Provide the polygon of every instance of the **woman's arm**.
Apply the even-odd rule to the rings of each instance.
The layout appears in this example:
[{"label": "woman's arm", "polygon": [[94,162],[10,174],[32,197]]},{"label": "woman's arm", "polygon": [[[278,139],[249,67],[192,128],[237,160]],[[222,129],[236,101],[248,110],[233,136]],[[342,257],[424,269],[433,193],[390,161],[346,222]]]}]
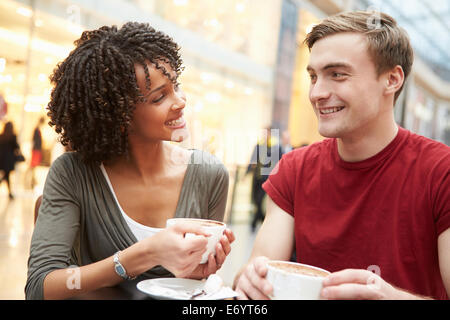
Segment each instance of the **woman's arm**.
[{"label": "woman's arm", "polygon": [[[156,266],[161,265],[178,277],[184,277],[192,273],[197,267],[206,248],[207,241],[205,237],[194,237],[190,239],[183,238],[186,233],[193,233],[206,236],[199,227],[175,225],[160,232],[153,236],[140,241],[119,253],[119,260],[130,277],[137,276]],[[115,285],[124,280],[115,272],[113,256],[105,259],[82,267],[59,269],[53,271],[47,275],[44,281],[44,299],[65,299],[101,288]]]},{"label": "woman's arm", "polygon": [[[122,280],[115,272],[112,256],[88,265],[80,267],[70,265],[78,263],[72,253],[80,231],[80,205],[81,201],[78,197],[77,184],[73,183],[75,174],[69,171],[73,168],[65,155],[62,160],[57,159],[50,170],[47,178],[42,202],[32,239],[28,264],[28,275],[25,289],[27,299],[63,299],[103,287],[117,284]],[[152,237],[143,240],[123,250],[120,255],[120,260],[129,275],[138,275],[157,265],[161,265],[177,276],[185,276],[191,273],[198,265],[202,254],[206,249],[206,239],[200,236],[195,239],[184,239],[184,234],[188,232],[200,234],[204,233],[191,227],[177,227],[160,232]]]}]

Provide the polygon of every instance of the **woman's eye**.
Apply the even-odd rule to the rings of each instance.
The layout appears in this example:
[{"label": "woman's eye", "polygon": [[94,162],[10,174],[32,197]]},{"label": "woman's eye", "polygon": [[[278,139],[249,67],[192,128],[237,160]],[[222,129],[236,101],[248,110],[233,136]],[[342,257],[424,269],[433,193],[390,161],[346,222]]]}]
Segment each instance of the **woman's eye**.
[{"label": "woman's eye", "polygon": [[151,102],[156,103],[157,103],[163,100],[165,96],[163,93],[161,96]]}]

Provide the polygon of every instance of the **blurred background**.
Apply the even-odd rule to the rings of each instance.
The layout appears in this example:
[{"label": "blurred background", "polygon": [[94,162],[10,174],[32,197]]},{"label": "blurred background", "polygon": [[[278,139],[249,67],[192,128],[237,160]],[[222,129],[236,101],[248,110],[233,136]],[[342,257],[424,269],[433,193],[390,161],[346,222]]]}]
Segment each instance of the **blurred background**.
[{"label": "blurred background", "polygon": [[413,70],[395,107],[395,115],[397,123],[414,132],[450,145],[450,0],[444,0],[217,0],[0,0],[0,133],[7,121],[12,120],[25,161],[18,164],[11,177],[14,199],[10,201],[5,183],[0,184],[0,299],[23,299],[26,274],[26,263],[33,226],[34,201],[40,195],[50,163],[64,151],[51,127],[46,125],[41,128],[43,153],[43,161],[34,171],[36,182],[32,183],[29,172],[33,133],[40,117],[45,117],[51,90],[49,78],[56,64],[64,59],[73,48],[73,42],[80,37],[83,30],[94,29],[104,25],[121,25],[127,21],[146,22],[173,37],[180,46],[185,68],[180,80],[187,97],[186,117],[190,132],[190,139],[183,143],[186,147],[206,150],[221,159],[230,172],[230,189],[226,215],[226,220],[238,236],[230,257],[220,272],[228,284],[250,253],[254,235],[249,225],[255,210],[251,200],[251,177],[245,173],[261,129],[269,126],[285,133],[293,149],[324,139],[317,132],[317,122],[308,98],[309,77],[305,69],[308,62],[308,49],[301,43],[312,26],[328,15],[355,9],[383,11],[393,16],[409,33],[416,55]]}]

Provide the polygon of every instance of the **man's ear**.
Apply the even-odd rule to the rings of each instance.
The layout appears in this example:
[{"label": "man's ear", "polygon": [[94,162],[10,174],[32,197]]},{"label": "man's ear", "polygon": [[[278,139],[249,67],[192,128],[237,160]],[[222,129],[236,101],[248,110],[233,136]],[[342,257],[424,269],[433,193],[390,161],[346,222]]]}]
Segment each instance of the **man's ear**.
[{"label": "man's ear", "polygon": [[386,95],[393,94],[395,95],[396,92],[400,90],[404,82],[404,73],[402,68],[399,64],[397,66],[390,70],[386,72],[386,78],[385,76],[386,82],[385,93]]}]

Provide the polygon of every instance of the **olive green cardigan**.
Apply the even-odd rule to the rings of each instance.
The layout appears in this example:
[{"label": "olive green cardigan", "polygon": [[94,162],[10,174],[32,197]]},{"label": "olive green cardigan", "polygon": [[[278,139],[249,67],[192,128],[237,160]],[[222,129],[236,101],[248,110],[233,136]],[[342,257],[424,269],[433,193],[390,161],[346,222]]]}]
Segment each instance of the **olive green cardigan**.
[{"label": "olive green cardigan", "polygon": [[[76,153],[68,152],[59,157],[51,166],[45,183],[42,202],[31,242],[27,280],[25,289],[26,299],[43,299],[43,282],[47,274],[57,269],[87,265],[111,256],[119,250],[123,250],[135,243],[137,240],[125,221],[103,174],[99,165],[85,165]],[[214,156],[202,151],[194,150],[187,168],[175,214],[175,217],[188,217],[223,220],[226,205],[229,179],[227,170]],[[173,276],[170,272],[159,265],[141,275],[142,279]]]}]

